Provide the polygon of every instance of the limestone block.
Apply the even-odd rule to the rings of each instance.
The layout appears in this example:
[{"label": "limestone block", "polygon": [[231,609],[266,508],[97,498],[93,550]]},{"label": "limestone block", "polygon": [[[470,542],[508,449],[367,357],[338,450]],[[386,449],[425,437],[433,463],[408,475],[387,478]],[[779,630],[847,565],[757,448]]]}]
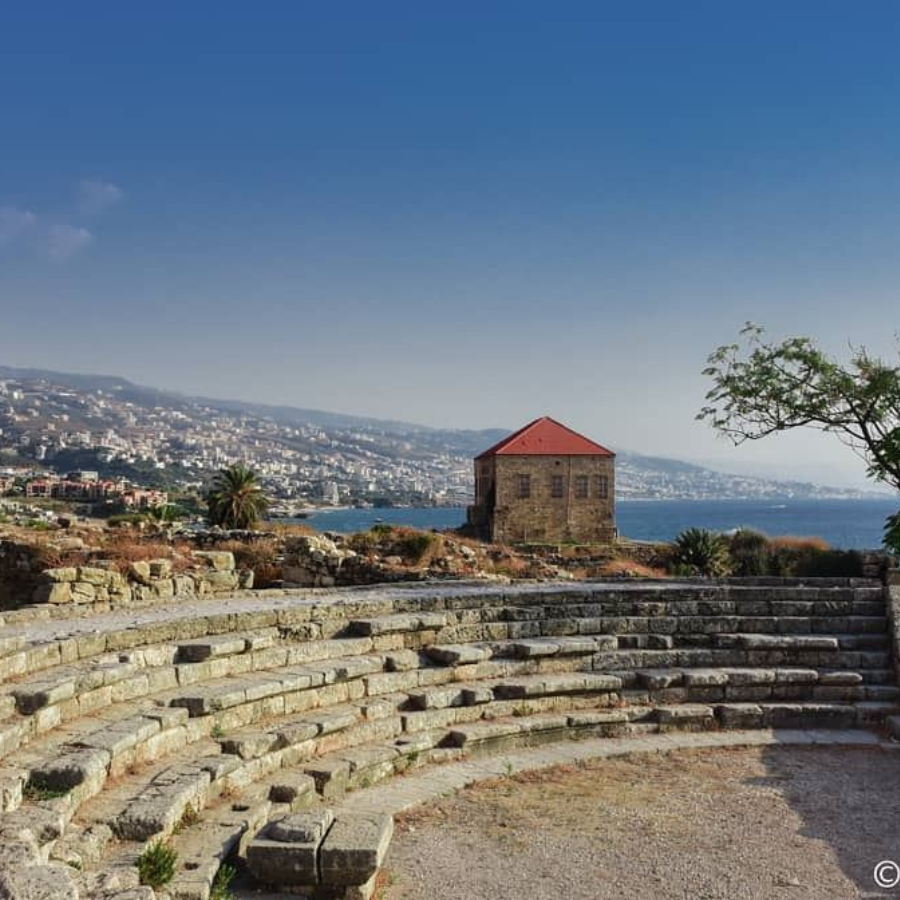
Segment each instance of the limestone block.
[{"label": "limestone block", "polygon": [[151,570],[150,563],[146,561],[135,561],[129,564],[129,576],[131,580],[143,585],[150,585],[151,581]]},{"label": "limestone block", "polygon": [[109,584],[109,577],[111,573],[107,570],[102,568],[86,566],[78,567],[77,581],[97,586],[105,586]]},{"label": "limestone block", "polygon": [[75,567],[61,567],[59,568],[48,569],[41,573],[41,577],[51,582],[72,582],[78,580],[78,569]]},{"label": "limestone block", "polygon": [[223,739],[219,741],[223,753],[235,755],[245,760],[257,758],[276,748],[279,739],[276,735],[265,733],[251,734]]},{"label": "limestone block", "polygon": [[0,872],[0,900],[79,900],[79,893],[71,875],[72,869],[65,865],[49,864],[27,868],[14,868]]},{"label": "limestone block", "polygon": [[238,576],[232,571],[215,570],[202,573],[199,577],[199,583],[205,586],[207,590],[212,592],[223,591],[230,591],[236,589],[238,585]]},{"label": "limestone block", "polygon": [[229,572],[235,570],[235,561],[233,553],[224,551],[194,551],[193,557],[199,561],[204,563],[216,571]]},{"label": "limestone block", "polygon": [[320,843],[327,833],[334,820],[334,814],[329,808],[317,811],[293,814],[272,822],[266,830],[266,837],[272,840],[293,843]]},{"label": "limestone block", "polygon": [[97,596],[97,586],[91,583],[79,580],[79,581],[71,583],[71,602],[79,604],[93,603]]},{"label": "limestone block", "polygon": [[383,862],[393,833],[393,818],[389,815],[340,815],[326,835],[319,850],[319,867],[322,883],[326,885],[352,886],[366,883],[375,875]]},{"label": "limestone block", "polygon": [[0,843],[0,872],[10,870],[14,868],[32,866],[41,862],[40,848],[33,834],[27,833],[16,835],[11,835],[4,833],[3,839]]},{"label": "limestone block", "polygon": [[64,826],[64,819],[62,814],[51,809],[46,806],[30,805],[4,815],[2,822],[2,832],[4,841],[10,836],[17,840],[28,840],[29,835],[35,839],[38,845],[45,845],[59,838],[63,832]]},{"label": "limestone block", "polygon": [[437,645],[426,648],[425,653],[432,659],[444,665],[456,665],[480,662],[488,659],[491,654],[489,648],[462,644],[450,644],[446,645]]},{"label": "limestone block", "polygon": [[339,797],[345,793],[349,779],[350,771],[350,765],[348,761],[340,759],[318,759],[304,765],[303,771],[314,779],[317,792],[325,799]]},{"label": "limestone block", "polygon": [[45,789],[68,791],[98,775],[105,776],[111,757],[109,751],[85,748],[64,751],[58,756],[31,770],[30,781],[38,787]]},{"label": "limestone block", "polygon": [[315,783],[313,778],[305,773],[289,771],[279,775],[277,780],[270,785],[269,798],[273,802],[289,804],[293,810],[315,798]]},{"label": "limestone block", "polygon": [[72,583],[67,581],[61,581],[38,585],[32,596],[32,602],[39,604],[44,603],[57,604],[63,604],[72,602]]},{"label": "limestone block", "polygon": [[150,577],[153,579],[167,579],[171,577],[172,573],[172,560],[165,558],[157,558],[148,562]]},{"label": "limestone block", "polygon": [[24,715],[29,715],[44,707],[56,704],[75,696],[75,679],[70,679],[58,681],[51,680],[35,682],[19,688],[13,688],[11,693],[15,700],[17,710]]}]

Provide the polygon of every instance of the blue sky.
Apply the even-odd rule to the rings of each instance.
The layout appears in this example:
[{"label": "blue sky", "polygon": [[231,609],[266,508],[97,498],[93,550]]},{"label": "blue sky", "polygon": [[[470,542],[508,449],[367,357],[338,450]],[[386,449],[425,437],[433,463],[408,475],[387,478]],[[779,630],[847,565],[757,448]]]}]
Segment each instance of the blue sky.
[{"label": "blue sky", "polygon": [[294,404],[457,427],[516,426],[545,412],[617,447],[831,480],[857,478],[862,468],[846,448],[814,436],[787,436],[735,450],[692,419],[707,387],[700,373],[707,352],[734,337],[745,319],[765,324],[775,336],[806,332],[841,354],[849,341],[891,354],[897,327],[900,220],[900,7],[893,3],[660,2],[628,3],[99,3],[3,4],[0,20],[0,363],[111,373],[187,392]]}]

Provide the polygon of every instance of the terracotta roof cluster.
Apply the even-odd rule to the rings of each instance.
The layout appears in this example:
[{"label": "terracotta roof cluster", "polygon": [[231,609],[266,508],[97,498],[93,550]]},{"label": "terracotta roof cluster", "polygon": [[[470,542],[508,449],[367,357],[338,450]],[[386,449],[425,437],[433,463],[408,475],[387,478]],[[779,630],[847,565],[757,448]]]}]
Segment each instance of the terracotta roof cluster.
[{"label": "terracotta roof cluster", "polygon": [[543,455],[558,456],[577,455],[582,456],[591,455],[615,457],[613,452],[580,434],[568,428],[550,417],[544,416],[533,421],[505,438],[479,455],[477,460],[502,455]]}]

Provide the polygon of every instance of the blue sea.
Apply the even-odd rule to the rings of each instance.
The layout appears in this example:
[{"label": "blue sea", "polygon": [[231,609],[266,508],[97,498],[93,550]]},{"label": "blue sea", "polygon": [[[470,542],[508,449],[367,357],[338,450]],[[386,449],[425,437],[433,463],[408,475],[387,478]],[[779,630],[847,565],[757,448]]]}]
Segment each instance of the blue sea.
[{"label": "blue sea", "polygon": [[[784,535],[816,536],[839,548],[871,549],[880,548],[885,517],[900,510],[900,498],[882,500],[803,500],[778,502],[765,500],[679,501],[620,501],[617,505],[617,522],[621,536],[639,540],[671,540],[684,528],[699,527],[720,531],[749,527],[773,536]],[[352,509],[316,512],[304,521],[318,530],[345,533],[367,530],[379,521],[425,529],[452,529],[465,522],[465,509],[457,507],[432,508]]]}]

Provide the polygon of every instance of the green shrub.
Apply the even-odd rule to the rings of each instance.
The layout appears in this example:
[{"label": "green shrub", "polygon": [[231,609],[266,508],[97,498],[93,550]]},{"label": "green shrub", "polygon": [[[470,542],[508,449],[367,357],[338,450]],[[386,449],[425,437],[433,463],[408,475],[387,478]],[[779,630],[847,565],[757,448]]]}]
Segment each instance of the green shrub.
[{"label": "green shrub", "polygon": [[110,516],[107,520],[107,524],[111,527],[128,526],[134,526],[139,525],[147,521],[146,516],[141,513],[124,513]]},{"label": "green shrub", "polygon": [[442,545],[442,540],[439,535],[425,532],[414,532],[407,534],[403,534],[396,542],[397,554],[415,564],[419,563],[428,555],[432,555],[437,552]]},{"label": "green shrub", "polygon": [[803,555],[796,561],[793,574],[799,577],[861,577],[863,572],[862,555],[856,550],[846,550],[828,549],[826,550],[812,550]]},{"label": "green shrub", "polygon": [[771,548],[769,538],[763,533],[750,529],[740,529],[729,538],[729,552],[732,562],[732,574],[742,577],[761,576],[768,574],[770,565]]},{"label": "green shrub", "polygon": [[680,533],[676,538],[670,565],[679,568],[682,573],[689,571],[694,574],[710,577],[714,577],[729,574],[731,563],[728,550],[728,539],[723,535],[700,528],[691,528]]},{"label": "green shrub", "polygon": [[231,883],[237,873],[235,867],[224,862],[218,869],[212,884],[210,894],[210,900],[232,900],[233,896],[229,889]]},{"label": "green shrub", "polygon": [[358,532],[351,535],[348,540],[349,547],[356,552],[364,555],[374,551],[378,543],[378,536],[373,530],[368,532]]},{"label": "green shrub", "polygon": [[146,848],[138,857],[137,866],[141,884],[157,889],[170,882],[174,876],[177,859],[177,851],[168,843],[162,840],[158,840]]},{"label": "green shrub", "polygon": [[47,531],[51,529],[50,523],[42,519],[30,519],[26,522],[26,526],[31,530],[38,531]]}]

